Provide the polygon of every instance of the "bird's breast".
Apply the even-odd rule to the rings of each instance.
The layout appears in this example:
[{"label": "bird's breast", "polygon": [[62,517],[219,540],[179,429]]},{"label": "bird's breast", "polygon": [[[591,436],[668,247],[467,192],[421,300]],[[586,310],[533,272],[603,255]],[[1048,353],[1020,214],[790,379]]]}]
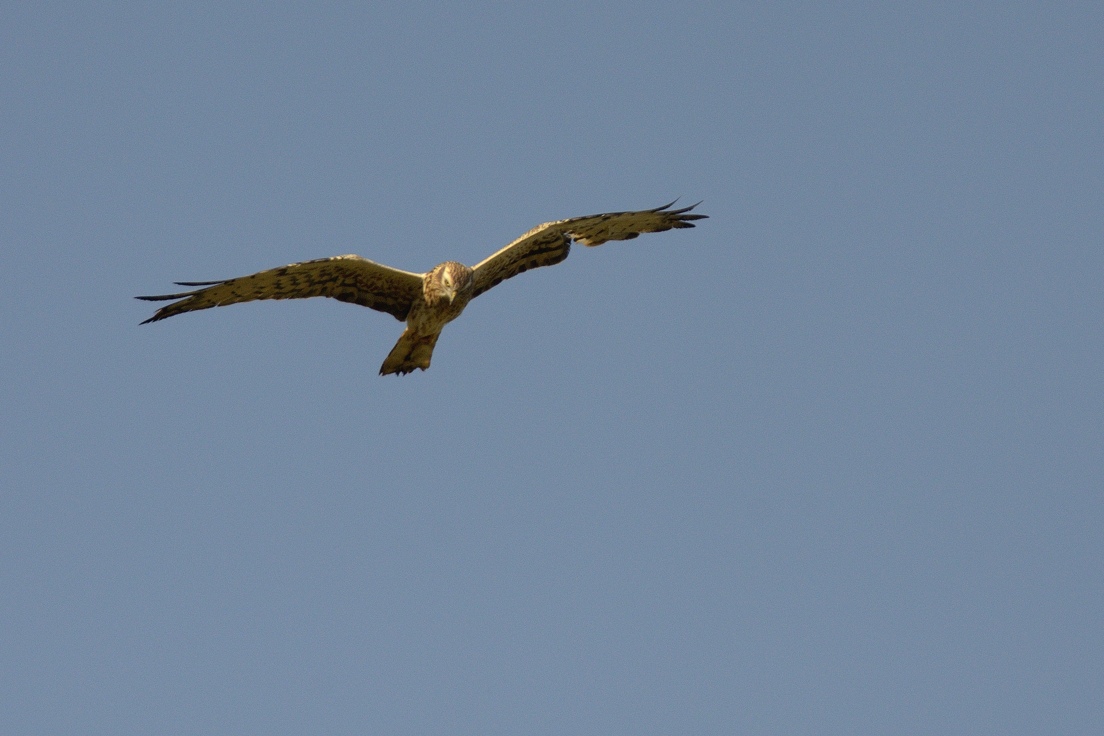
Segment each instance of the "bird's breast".
[{"label": "bird's breast", "polygon": [[432,302],[422,299],[416,301],[407,317],[407,324],[413,329],[422,333],[431,333],[440,331],[444,325],[458,317],[470,301],[470,294],[460,293],[451,301],[443,297]]}]

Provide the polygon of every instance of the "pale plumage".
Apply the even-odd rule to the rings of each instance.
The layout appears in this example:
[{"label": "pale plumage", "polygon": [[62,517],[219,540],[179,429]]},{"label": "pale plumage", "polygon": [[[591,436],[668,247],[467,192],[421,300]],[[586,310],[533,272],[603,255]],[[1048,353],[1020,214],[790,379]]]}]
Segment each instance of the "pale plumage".
[{"label": "pale plumage", "polygon": [[206,288],[174,294],[136,297],[147,301],[178,300],[161,308],[143,324],[187,312],[253,300],[301,298],[325,296],[387,312],[408,325],[382,366],[380,374],[402,374],[429,367],[433,349],[443,327],[461,314],[469,301],[502,281],[530,269],[559,263],[567,257],[572,240],[591,247],[613,240],[629,240],[641,234],[695,226],[693,221],[707,216],[690,213],[694,206],[671,210],[673,203],[649,210],[598,214],[541,224],[472,268],[450,260],[423,274],[394,269],[351,254],[293,264],[230,280],[206,282],[176,282],[182,286],[197,286]]}]

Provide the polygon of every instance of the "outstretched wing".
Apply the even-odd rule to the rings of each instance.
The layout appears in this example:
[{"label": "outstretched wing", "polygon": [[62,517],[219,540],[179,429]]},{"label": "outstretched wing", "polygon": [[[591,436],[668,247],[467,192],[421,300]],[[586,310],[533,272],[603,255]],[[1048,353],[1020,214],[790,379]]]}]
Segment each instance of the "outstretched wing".
[{"label": "outstretched wing", "polygon": [[689,214],[697,205],[671,210],[672,202],[657,208],[640,211],[607,213],[580,217],[545,223],[536,227],[474,267],[474,297],[507,279],[532,268],[553,265],[567,258],[572,240],[587,246],[596,246],[611,240],[627,240],[635,238],[642,233],[660,232],[672,229],[691,228],[695,226],[692,221],[707,218],[706,214]]},{"label": "outstretched wing", "polygon": [[391,268],[354,255],[343,255],[292,264],[229,280],[205,282],[175,282],[179,285],[207,287],[192,291],[156,296],[140,296],[135,298],[149,301],[180,300],[161,308],[143,324],[187,312],[253,300],[306,298],[324,296],[386,312],[404,321],[412,305],[422,292],[423,275]]}]

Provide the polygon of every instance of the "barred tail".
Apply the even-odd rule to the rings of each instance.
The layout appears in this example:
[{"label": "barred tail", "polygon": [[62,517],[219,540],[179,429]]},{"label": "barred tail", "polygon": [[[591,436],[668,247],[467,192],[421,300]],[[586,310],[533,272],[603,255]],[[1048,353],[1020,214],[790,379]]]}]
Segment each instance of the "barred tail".
[{"label": "barred tail", "polygon": [[403,333],[381,366],[380,375],[397,374],[401,375],[412,372],[416,368],[424,370],[429,368],[433,351],[440,333],[429,335],[418,335],[408,327]]}]

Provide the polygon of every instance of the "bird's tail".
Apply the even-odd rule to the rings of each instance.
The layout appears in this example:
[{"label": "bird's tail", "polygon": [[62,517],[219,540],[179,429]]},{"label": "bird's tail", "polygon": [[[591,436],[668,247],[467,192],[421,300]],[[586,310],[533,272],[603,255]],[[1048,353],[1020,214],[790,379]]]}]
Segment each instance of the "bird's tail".
[{"label": "bird's tail", "polygon": [[440,333],[428,335],[420,335],[414,332],[408,327],[403,333],[381,366],[380,375],[397,374],[401,375],[411,372],[416,368],[424,370],[429,369],[433,350]]}]

